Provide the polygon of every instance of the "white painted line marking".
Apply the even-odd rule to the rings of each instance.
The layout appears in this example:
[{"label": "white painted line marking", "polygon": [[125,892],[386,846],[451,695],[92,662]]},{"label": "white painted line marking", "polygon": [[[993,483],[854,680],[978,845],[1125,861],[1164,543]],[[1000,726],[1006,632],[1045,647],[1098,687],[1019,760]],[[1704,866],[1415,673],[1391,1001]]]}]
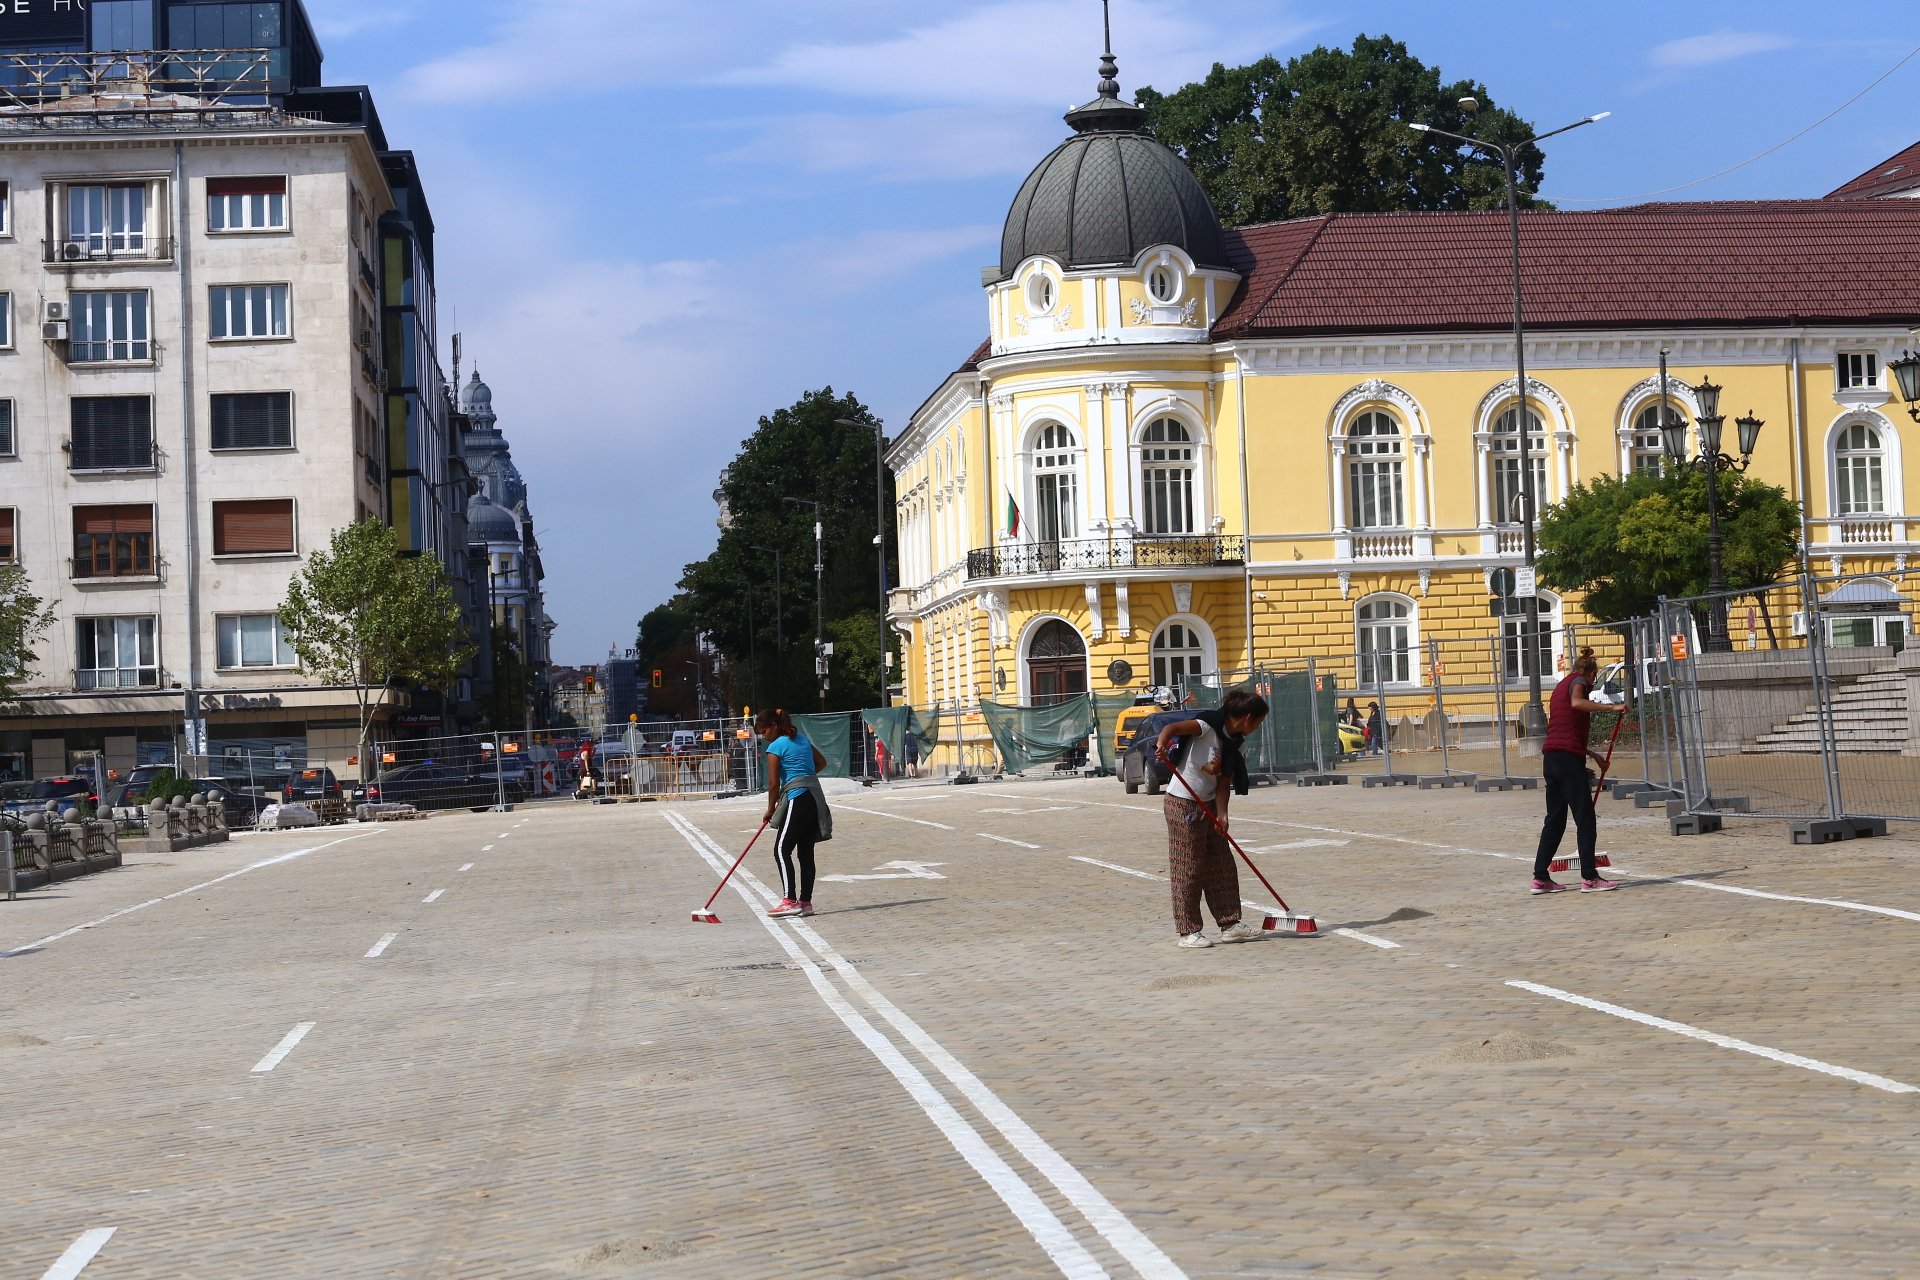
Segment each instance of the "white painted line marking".
[{"label": "white painted line marking", "polygon": [[847,809],[876,816],[884,816],[898,820],[949,831],[956,830],[951,826],[945,824],[882,811],[857,807],[843,803],[834,807]]},{"label": "white painted line marking", "polygon": [[503,839],[510,837],[511,831],[507,832],[500,832],[498,838]]},{"label": "white painted line marking", "polygon": [[445,891],[444,889],[436,889],[422,900],[422,904],[431,903],[438,899]]},{"label": "white painted line marking", "polygon": [[1844,900],[1818,898],[1774,893],[1743,887],[1683,877],[1664,877],[1650,876],[1646,873],[1627,873],[1623,871],[1619,874],[1635,874],[1637,878],[1667,879],[1672,883],[1692,886],[1740,895],[1800,904],[1819,905],[1883,915],[1903,920],[1920,922],[1920,912],[1916,912]]},{"label": "white painted line marking", "polygon": [[397,933],[389,933],[382,936],[374,946],[362,958],[378,958],[397,937]]},{"label": "white painted line marking", "polygon": [[1793,1066],[1834,1076],[1893,1093],[1920,1093],[1920,1088],[1884,1077],[1759,1045],[1550,987],[1526,981],[1508,981],[1507,985],[1628,1020]]},{"label": "white painted line marking", "polygon": [[1342,927],[1334,929],[1334,933],[1359,940],[1373,946],[1384,949],[1399,949],[1403,945],[1387,939],[1365,933],[1355,929]]},{"label": "white painted line marking", "polygon": [[1166,878],[1120,865],[1088,857],[1076,855],[1070,855],[1071,859],[1113,871],[1148,880],[1164,882]]},{"label": "white painted line marking", "polygon": [[977,835],[990,840],[1031,850],[1038,850],[1041,846],[1019,840],[984,832],[978,832]]},{"label": "white painted line marking", "polygon": [[1351,843],[1347,840],[1330,840],[1310,838],[1260,846],[1249,846],[1249,852],[1269,852],[1285,850],[1324,847],[1344,847]]},{"label": "white painted line marking", "polygon": [[946,879],[944,875],[927,869],[946,864],[941,862],[891,861],[874,869],[878,874],[835,874],[818,877],[823,881],[844,882],[898,879],[903,878],[928,879]]},{"label": "white painted line marking", "polygon": [[251,1073],[270,1073],[317,1024],[313,1022],[306,1022],[297,1025],[283,1040],[251,1069]]},{"label": "white painted line marking", "polygon": [[1070,811],[1078,806],[1070,806],[1056,805],[1033,808],[984,808],[979,812],[1012,815],[1023,815],[1050,812]]},{"label": "white painted line marking", "polygon": [[295,859],[345,842],[383,833],[375,830],[341,838],[327,843],[293,851],[257,862],[207,881],[118,910],[96,919],[0,953],[0,960],[21,955],[153,905],[208,888],[251,871]]},{"label": "white painted line marking", "polygon": [[[732,886],[753,914],[804,972],[823,1002],[896,1079],[964,1159],[1012,1211],[1066,1277],[1090,1280],[1108,1274],[1024,1179],[993,1150],[981,1135],[916,1067],[836,990],[822,971],[772,920],[764,916],[750,889],[737,877]],[[711,851],[719,847],[683,817],[669,813],[666,819],[710,866],[723,871],[729,862]],[[766,887],[754,881],[763,895]]]},{"label": "white painted line marking", "polygon": [[85,1232],[75,1240],[61,1256],[42,1276],[42,1280],[74,1280],[101,1250],[115,1233],[118,1228],[96,1228]]},{"label": "white painted line marking", "polygon": [[458,870],[463,873],[471,870],[475,864],[470,862],[462,865]]},{"label": "white painted line marking", "polygon": [[490,851],[496,846],[491,843],[483,846],[481,852]]}]

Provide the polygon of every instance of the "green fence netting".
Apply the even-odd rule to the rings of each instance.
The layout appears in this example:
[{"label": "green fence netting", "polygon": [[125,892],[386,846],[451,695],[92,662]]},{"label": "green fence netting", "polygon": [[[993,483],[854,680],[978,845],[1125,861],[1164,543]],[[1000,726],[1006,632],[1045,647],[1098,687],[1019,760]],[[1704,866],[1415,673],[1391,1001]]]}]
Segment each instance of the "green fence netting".
[{"label": "green fence netting", "polygon": [[1097,725],[1092,695],[1082,695],[1060,703],[1042,707],[1005,705],[983,700],[980,705],[990,733],[1008,772],[1021,773],[1039,762],[1053,759],[1084,746],[1088,735]]},{"label": "green fence netting", "polygon": [[902,760],[904,740],[912,710],[908,705],[861,710],[860,715],[866,727],[884,747],[889,759],[896,762]]},{"label": "green fence netting", "polygon": [[851,777],[851,751],[852,719],[845,712],[792,715],[792,719],[797,729],[810,740],[826,759],[826,766],[819,771],[823,777]]},{"label": "green fence netting", "polygon": [[1138,699],[1134,695],[1125,693],[1093,693],[1100,766],[1104,773],[1111,773],[1116,765],[1115,736],[1118,718],[1122,710],[1137,703]]},{"label": "green fence netting", "polygon": [[908,721],[908,731],[917,739],[919,750],[918,755],[921,760],[928,760],[939,740],[939,731],[942,715],[941,709],[937,706],[930,710],[930,720],[923,721],[916,709],[911,709]]},{"label": "green fence netting", "polygon": [[1196,683],[1185,687],[1186,705],[1195,709],[1217,709],[1228,689],[1239,688],[1261,693],[1269,703],[1270,713],[1261,730],[1246,741],[1243,750],[1249,769],[1258,772],[1301,771],[1315,767],[1314,734],[1315,717],[1314,702],[1317,698],[1322,760],[1338,760],[1337,701],[1331,680],[1318,690],[1313,689],[1314,677],[1306,672],[1288,673],[1262,673],[1231,685],[1215,686]]}]

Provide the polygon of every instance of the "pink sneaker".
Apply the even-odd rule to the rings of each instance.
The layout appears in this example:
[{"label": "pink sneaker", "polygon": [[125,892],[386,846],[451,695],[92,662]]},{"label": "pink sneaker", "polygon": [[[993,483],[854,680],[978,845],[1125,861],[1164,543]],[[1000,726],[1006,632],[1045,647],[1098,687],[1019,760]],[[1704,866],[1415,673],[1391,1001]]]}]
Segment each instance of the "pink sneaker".
[{"label": "pink sneaker", "polygon": [[1555,893],[1570,890],[1574,886],[1567,884],[1562,884],[1549,878],[1545,879],[1536,879],[1531,882],[1530,894],[1539,895]]},{"label": "pink sneaker", "polygon": [[814,916],[815,912],[813,905],[810,901],[803,901],[798,904],[800,908],[799,915],[806,917]]},{"label": "pink sneaker", "polygon": [[767,916],[777,918],[799,916],[809,913],[803,904],[784,897],[781,901],[767,911]]},{"label": "pink sneaker", "polygon": [[1620,887],[1619,882],[1611,881],[1601,878],[1583,880],[1581,887],[1581,892],[1601,892],[1614,890]]}]

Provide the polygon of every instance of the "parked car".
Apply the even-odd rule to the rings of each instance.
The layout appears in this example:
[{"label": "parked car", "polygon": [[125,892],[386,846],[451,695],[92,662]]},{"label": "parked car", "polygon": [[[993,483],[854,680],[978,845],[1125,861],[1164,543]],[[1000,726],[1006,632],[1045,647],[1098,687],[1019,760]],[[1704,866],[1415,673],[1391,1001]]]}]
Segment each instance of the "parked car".
[{"label": "parked car", "polygon": [[[479,813],[498,802],[503,782],[491,766],[468,766],[440,764],[416,764],[393,771],[370,783],[359,794],[368,804],[405,803],[420,809],[445,809],[467,807]],[[523,771],[518,779],[506,778],[503,785],[507,803],[524,802],[530,793]]]},{"label": "parked car", "polygon": [[203,792],[211,799],[218,800],[222,807],[227,827],[237,829],[250,829],[256,825],[261,811],[278,800],[279,786],[269,790],[253,785],[250,779],[242,777],[212,777],[194,779],[192,784],[197,792]]},{"label": "parked car", "polygon": [[311,802],[326,799],[344,799],[346,794],[330,767],[308,767],[293,771],[286,777],[280,788],[281,799],[285,802]]},{"label": "parked car", "polygon": [[[1599,673],[1591,697],[1593,701],[1608,705],[1622,705],[1626,699],[1625,680],[1626,670],[1624,662],[1607,664]],[[1664,687],[1662,683],[1664,670],[1663,660],[1654,656],[1640,660],[1641,681],[1636,691],[1636,697],[1642,698],[1661,693]]]},{"label": "parked car", "polygon": [[1125,727],[1124,737],[1116,730],[1116,745],[1119,749],[1116,759],[1116,771],[1127,794],[1133,794],[1143,787],[1149,795],[1156,795],[1170,782],[1171,774],[1155,757],[1156,733],[1143,731],[1149,718],[1164,709],[1156,705],[1144,704],[1122,710],[1121,722]]},{"label": "parked car", "polygon": [[16,813],[16,803],[23,806],[29,800],[33,785],[31,779],[0,783],[0,813]]},{"label": "parked car", "polygon": [[[25,814],[44,810],[49,801],[69,801],[84,811],[91,811],[98,806],[99,796],[89,779],[83,776],[69,775],[42,779],[25,784],[25,792],[17,798],[5,800],[5,807],[8,812]],[[8,784],[14,788],[23,784]],[[69,807],[63,803],[60,808]]]}]

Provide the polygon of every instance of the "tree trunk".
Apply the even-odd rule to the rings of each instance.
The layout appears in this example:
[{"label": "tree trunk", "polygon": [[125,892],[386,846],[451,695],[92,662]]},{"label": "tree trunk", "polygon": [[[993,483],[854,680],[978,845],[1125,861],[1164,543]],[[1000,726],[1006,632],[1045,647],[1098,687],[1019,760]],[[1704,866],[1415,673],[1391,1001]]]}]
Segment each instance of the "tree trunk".
[{"label": "tree trunk", "polygon": [[1756,604],[1757,609],[1765,623],[1770,649],[1777,650],[1781,647],[1774,620],[1765,600],[1759,591],[1752,593],[1752,597]]}]

